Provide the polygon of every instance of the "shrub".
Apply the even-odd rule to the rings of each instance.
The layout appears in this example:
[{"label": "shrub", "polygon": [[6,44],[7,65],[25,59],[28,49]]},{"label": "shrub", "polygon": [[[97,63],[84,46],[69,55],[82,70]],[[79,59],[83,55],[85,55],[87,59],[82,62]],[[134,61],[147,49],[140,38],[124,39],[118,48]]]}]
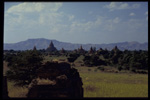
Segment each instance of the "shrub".
[{"label": "shrub", "polygon": [[145,71],[136,71],[137,73],[142,74],[147,74],[147,72]]},{"label": "shrub", "polygon": [[132,68],[131,71],[135,73],[136,73],[136,69],[134,68]]},{"label": "shrub", "polygon": [[81,66],[84,66],[84,64],[81,64]]},{"label": "shrub", "polygon": [[94,72],[97,72],[97,69],[95,69]]},{"label": "shrub", "polygon": [[121,71],[123,68],[120,66],[118,66],[118,70]]},{"label": "shrub", "polygon": [[104,71],[104,67],[99,67],[96,69],[103,71]]}]

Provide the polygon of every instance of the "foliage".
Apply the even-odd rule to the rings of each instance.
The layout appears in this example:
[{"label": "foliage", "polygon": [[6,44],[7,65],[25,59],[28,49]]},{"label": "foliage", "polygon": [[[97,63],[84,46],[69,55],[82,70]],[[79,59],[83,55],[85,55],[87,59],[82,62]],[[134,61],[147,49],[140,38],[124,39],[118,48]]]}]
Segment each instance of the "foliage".
[{"label": "foliage", "polygon": [[[121,74],[117,73],[100,73],[97,71],[96,73],[94,70],[95,68],[93,67],[89,69],[93,69],[90,71],[88,71],[89,67],[76,67],[78,70],[82,79],[84,91],[84,96],[85,98],[92,97],[97,98],[101,97],[99,98],[107,97],[105,98],[112,97],[119,97],[123,98],[125,97],[129,98],[134,97],[148,97],[148,75],[146,74],[129,74],[125,73]],[[19,87],[15,87],[13,82],[8,81],[8,88],[9,96],[12,97],[24,97],[28,91],[28,89],[26,88]]]},{"label": "foliage", "polygon": [[[146,73],[144,72],[139,72],[139,70],[148,70],[148,51],[144,50],[141,50],[137,51],[138,50],[131,51],[127,50],[123,51],[119,51],[121,50],[114,48],[116,49],[114,49],[110,51],[106,49],[104,50],[101,49],[101,50],[96,51],[93,53],[92,54],[87,52],[83,55],[83,66],[87,66],[90,67],[103,65],[112,66],[121,66],[119,67],[115,67],[119,70],[129,70],[133,72]],[[8,78],[11,80],[17,81],[16,82],[16,84],[21,85],[25,85],[29,84],[31,80],[35,77],[36,77],[35,72],[36,74],[36,69],[37,69],[41,66],[42,60],[42,56],[46,58],[50,58],[56,57],[58,58],[63,55],[57,51],[52,54],[47,53],[44,49],[42,50],[28,50],[24,51],[6,50],[4,51],[4,55],[3,60],[7,61],[8,62],[8,66],[10,70],[7,73]],[[73,63],[81,54],[73,51],[66,51],[65,54],[68,61],[69,62]],[[42,63],[44,63],[50,60],[44,60],[46,61]],[[45,57],[45,55],[49,55],[47,56]]]},{"label": "foliage", "polygon": [[102,70],[100,71],[104,71],[104,67],[98,67],[97,69]]},{"label": "foliage", "polygon": [[11,80],[15,81],[15,85],[21,86],[25,86],[29,84],[30,84],[30,83],[32,80],[33,79],[36,77],[36,73],[35,75],[37,69],[41,66],[42,62],[43,59],[38,51],[34,50],[29,50],[16,54],[18,55],[12,56],[14,55],[9,56],[6,60],[8,62],[8,66],[10,70],[6,73],[9,80]]},{"label": "foliage", "polygon": [[93,66],[106,65],[106,62],[99,58],[100,57],[96,55],[92,55],[90,56],[85,56],[83,60],[85,65],[89,66]]},{"label": "foliage", "polygon": [[118,70],[121,71],[123,68],[120,66],[118,66]]},{"label": "foliage", "polygon": [[76,53],[69,54],[69,57],[67,59],[68,61],[72,63],[73,62],[77,59],[80,55]]}]

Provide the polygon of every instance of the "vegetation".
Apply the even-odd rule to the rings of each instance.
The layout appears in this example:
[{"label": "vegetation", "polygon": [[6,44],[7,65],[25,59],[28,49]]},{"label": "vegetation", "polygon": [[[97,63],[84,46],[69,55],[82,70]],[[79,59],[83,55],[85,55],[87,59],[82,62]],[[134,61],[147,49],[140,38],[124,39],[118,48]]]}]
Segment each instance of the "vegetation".
[{"label": "vegetation", "polygon": [[69,58],[68,56],[67,60],[72,63],[73,62],[79,57],[79,54],[69,54]]},{"label": "vegetation", "polygon": [[[102,97],[148,97],[148,76],[147,74],[143,74],[125,73],[113,73],[103,72],[99,70],[98,70],[95,72],[94,70],[98,68],[96,67],[76,67],[76,70],[77,68],[80,74],[81,79],[82,77],[84,92],[84,97],[97,97],[95,98]],[[13,82],[9,81],[8,84],[8,88],[9,96],[12,97],[25,97],[25,95],[28,91],[27,88],[17,87],[15,87]],[[89,70],[90,68],[90,72]]]},{"label": "vegetation", "polygon": [[42,59],[43,60],[39,52],[35,50],[28,50],[30,51],[25,51],[17,53],[18,54],[13,54],[6,57],[6,61],[8,62],[8,68],[11,70],[8,70],[6,74],[9,80],[11,80],[15,81],[15,85],[22,86],[24,86],[29,85],[32,80],[32,79],[36,78],[36,74],[35,74],[37,69],[41,67],[42,63]]},{"label": "vegetation", "polygon": [[[71,51],[63,50],[65,49],[54,51],[38,50],[34,47],[34,49],[32,50],[21,51],[7,50],[4,51],[4,55],[3,60],[5,63],[4,74],[6,74],[9,80],[8,84],[9,86],[9,91],[13,90],[17,91],[16,94],[9,94],[12,96],[16,95],[20,89],[21,89],[25,92],[22,93],[27,93],[27,89],[23,87],[23,88],[16,88],[19,90],[15,90],[15,86],[14,88],[13,85],[22,86],[27,86],[31,83],[32,79],[34,79],[37,77],[35,73],[36,73],[38,69],[48,62],[51,61],[64,62],[68,62],[73,63],[75,68],[78,69],[79,72],[83,82],[84,92],[84,97],[148,97],[148,74],[147,76],[148,70],[148,51],[141,50],[137,51],[138,50],[130,51],[126,50],[124,51],[120,51],[116,46],[115,48],[109,51],[105,49],[106,50],[100,49],[96,51],[96,49],[91,47],[90,51],[86,51],[82,48],[77,50]],[[6,64],[7,62],[7,66],[6,68]],[[20,95],[19,93],[17,96]]]},{"label": "vegetation", "polygon": [[125,73],[111,73],[105,72],[98,70],[95,72],[94,70],[98,68],[99,67],[90,67],[90,71],[89,72],[89,67],[75,67],[77,68],[79,72],[81,77],[82,77],[84,92],[84,97],[148,97],[148,76],[147,74],[143,74]]}]

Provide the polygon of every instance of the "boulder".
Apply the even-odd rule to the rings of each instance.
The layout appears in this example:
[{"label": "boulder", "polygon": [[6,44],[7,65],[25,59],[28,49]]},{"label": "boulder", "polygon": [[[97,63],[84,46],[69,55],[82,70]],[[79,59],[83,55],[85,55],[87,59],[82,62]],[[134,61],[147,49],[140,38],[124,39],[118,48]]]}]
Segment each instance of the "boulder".
[{"label": "boulder", "polygon": [[34,79],[29,86],[29,91],[27,95],[28,98],[43,98],[41,99],[50,98],[83,98],[83,91],[82,84],[83,86],[82,80],[79,75],[78,71],[74,68],[71,68],[69,64],[65,62],[61,63],[55,62],[47,62],[43,67],[38,70],[37,74],[38,78]]}]

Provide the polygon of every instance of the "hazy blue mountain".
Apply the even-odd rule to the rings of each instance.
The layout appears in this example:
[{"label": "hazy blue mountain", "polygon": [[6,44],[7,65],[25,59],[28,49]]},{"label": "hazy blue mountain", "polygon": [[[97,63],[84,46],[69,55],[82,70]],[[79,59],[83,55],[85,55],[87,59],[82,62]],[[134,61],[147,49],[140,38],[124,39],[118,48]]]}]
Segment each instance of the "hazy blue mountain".
[{"label": "hazy blue mountain", "polygon": [[52,41],[55,47],[59,50],[63,48],[66,50],[72,50],[77,49],[82,45],[83,49],[88,50],[89,50],[91,46],[94,47],[96,47],[97,51],[100,48],[104,49],[107,48],[108,50],[112,50],[116,45],[120,50],[126,50],[124,49],[131,50],[148,50],[148,43],[139,43],[135,41],[131,42],[125,42],[117,43],[103,44],[76,44],[64,42],[59,42],[61,41],[46,39],[42,38],[39,38],[35,39],[29,39],[25,41],[23,41],[16,43],[4,43],[4,50],[11,50],[9,49],[18,50],[29,50],[34,48],[32,47],[36,46],[37,49],[47,49],[51,41]]}]

